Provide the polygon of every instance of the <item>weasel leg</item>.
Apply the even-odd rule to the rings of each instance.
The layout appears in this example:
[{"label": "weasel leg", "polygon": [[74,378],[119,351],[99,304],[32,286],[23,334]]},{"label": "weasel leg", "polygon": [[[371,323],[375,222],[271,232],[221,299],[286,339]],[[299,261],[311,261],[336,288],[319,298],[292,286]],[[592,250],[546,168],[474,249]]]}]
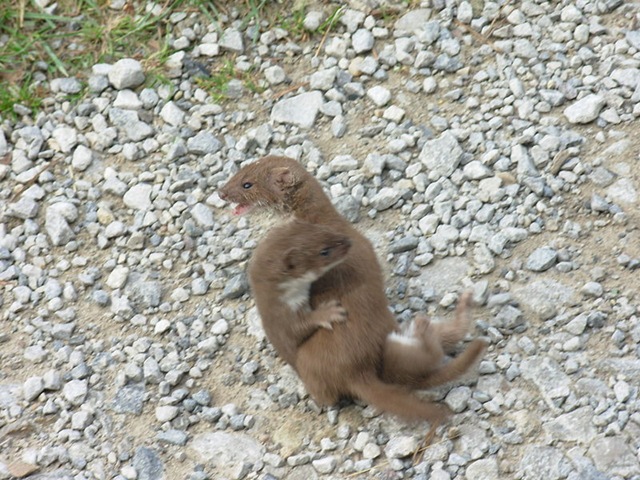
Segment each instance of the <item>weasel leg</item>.
[{"label": "weasel leg", "polygon": [[423,401],[412,395],[410,391],[400,386],[385,383],[376,377],[371,377],[355,382],[351,385],[351,389],[354,396],[379,409],[388,412],[408,421],[419,420],[426,420],[430,422],[440,422],[450,415],[451,412],[448,407],[431,402]]},{"label": "weasel leg", "polygon": [[347,312],[336,299],[320,304],[317,308],[312,311],[311,316],[312,316],[311,321],[321,327],[329,330],[333,330],[333,323],[343,323],[347,321]]},{"label": "weasel leg", "polygon": [[444,352],[437,337],[434,335],[433,326],[428,317],[418,315],[406,333],[393,332],[387,336],[383,351],[383,359],[382,376],[383,380],[393,383],[404,384],[411,384],[439,366],[444,356]]}]

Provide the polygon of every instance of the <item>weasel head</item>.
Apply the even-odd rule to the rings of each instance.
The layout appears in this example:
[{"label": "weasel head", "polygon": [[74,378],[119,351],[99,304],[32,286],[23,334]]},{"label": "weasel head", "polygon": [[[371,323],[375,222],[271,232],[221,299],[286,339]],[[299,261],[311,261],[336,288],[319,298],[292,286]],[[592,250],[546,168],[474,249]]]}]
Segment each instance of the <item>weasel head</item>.
[{"label": "weasel head", "polygon": [[327,272],[345,260],[351,246],[351,240],[346,236],[321,226],[304,222],[294,222],[287,238],[292,246],[285,253],[282,258],[280,289],[282,291],[281,300],[294,310],[308,306],[309,298],[309,291],[311,284],[317,280]]},{"label": "weasel head", "polygon": [[288,199],[302,181],[304,175],[308,173],[299,163],[289,157],[266,156],[253,163],[243,166],[218,192],[221,199],[237,204],[234,213],[243,214],[256,207],[265,207],[288,212],[291,208]]}]

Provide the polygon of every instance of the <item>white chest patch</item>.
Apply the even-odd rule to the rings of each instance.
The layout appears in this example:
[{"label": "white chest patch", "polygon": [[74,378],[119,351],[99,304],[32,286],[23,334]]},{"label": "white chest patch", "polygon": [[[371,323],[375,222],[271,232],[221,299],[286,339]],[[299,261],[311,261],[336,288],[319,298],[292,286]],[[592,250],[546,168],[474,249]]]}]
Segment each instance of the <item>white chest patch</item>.
[{"label": "white chest patch", "polygon": [[406,333],[392,332],[388,334],[388,340],[402,345],[411,346],[420,346],[421,342],[416,338],[411,336],[407,336]]},{"label": "white chest patch", "polygon": [[300,277],[287,280],[279,285],[279,288],[283,291],[279,299],[295,312],[303,307],[307,307],[309,302],[309,290],[312,283],[320,277],[314,272],[308,272]]}]

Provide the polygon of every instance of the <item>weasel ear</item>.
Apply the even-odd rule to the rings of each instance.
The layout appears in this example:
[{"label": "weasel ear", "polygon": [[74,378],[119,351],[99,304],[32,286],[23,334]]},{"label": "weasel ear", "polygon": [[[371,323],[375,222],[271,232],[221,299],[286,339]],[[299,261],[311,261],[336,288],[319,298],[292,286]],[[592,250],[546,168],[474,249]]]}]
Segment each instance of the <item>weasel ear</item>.
[{"label": "weasel ear", "polygon": [[274,169],[273,178],[275,183],[279,188],[284,189],[289,188],[293,186],[297,183],[297,179],[293,173],[286,167],[281,167]]},{"label": "weasel ear", "polygon": [[299,264],[300,251],[294,247],[287,250],[284,255],[283,260],[283,267],[286,272],[290,272],[294,271]]}]

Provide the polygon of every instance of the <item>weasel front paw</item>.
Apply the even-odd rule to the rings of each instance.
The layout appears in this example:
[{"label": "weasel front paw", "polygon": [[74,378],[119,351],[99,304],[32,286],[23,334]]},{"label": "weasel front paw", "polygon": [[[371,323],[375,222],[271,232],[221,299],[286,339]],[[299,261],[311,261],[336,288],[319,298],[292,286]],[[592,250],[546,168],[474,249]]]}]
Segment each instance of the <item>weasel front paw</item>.
[{"label": "weasel front paw", "polygon": [[320,326],[327,329],[333,330],[332,323],[344,323],[347,319],[347,312],[336,299],[322,303],[315,311],[323,316]]}]

